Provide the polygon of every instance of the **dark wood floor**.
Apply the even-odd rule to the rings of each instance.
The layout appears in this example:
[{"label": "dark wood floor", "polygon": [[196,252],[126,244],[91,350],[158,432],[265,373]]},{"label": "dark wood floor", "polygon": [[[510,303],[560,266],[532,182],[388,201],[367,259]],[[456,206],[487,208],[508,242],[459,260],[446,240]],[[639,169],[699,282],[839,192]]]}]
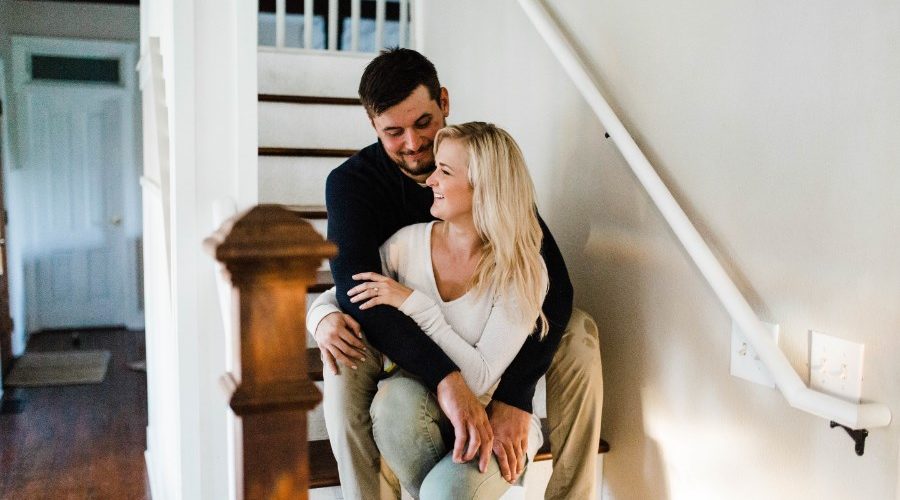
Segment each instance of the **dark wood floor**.
[{"label": "dark wood floor", "polygon": [[[144,358],[144,334],[124,331],[96,331],[80,333],[80,349],[109,349],[112,355],[106,379],[102,384],[19,389],[6,388],[6,395],[24,399],[23,411],[18,414],[0,414],[0,499],[20,500],[47,499],[149,499],[143,453],[146,448],[146,375],[129,369],[125,363]],[[27,351],[52,351],[73,349],[71,333],[40,333],[32,336]]]}]

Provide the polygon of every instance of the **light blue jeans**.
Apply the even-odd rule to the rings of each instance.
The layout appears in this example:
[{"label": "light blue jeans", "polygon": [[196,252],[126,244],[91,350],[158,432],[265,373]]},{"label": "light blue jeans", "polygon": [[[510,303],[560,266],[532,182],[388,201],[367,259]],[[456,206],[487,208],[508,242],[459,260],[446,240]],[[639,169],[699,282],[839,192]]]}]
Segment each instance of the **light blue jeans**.
[{"label": "light blue jeans", "polygon": [[425,500],[446,499],[460,500],[477,499],[481,500],[496,499],[502,496],[511,485],[502,478],[497,461],[493,454],[485,474],[480,472],[476,460],[461,464],[453,463],[452,456],[453,428],[448,418],[443,414],[433,394],[419,381],[401,372],[379,382],[378,389],[370,409],[374,438],[382,457],[394,472],[405,490],[415,497]]}]

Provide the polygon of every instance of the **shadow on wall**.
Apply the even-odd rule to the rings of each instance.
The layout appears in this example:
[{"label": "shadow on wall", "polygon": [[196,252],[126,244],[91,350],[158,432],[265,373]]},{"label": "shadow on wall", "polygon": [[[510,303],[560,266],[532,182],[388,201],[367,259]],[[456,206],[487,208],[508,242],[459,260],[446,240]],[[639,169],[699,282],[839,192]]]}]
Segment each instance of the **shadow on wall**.
[{"label": "shadow on wall", "polygon": [[[654,253],[640,242],[641,228],[647,215],[641,194],[614,145],[609,141],[601,143],[603,135],[593,117],[585,117],[594,123],[580,123],[575,119],[566,122],[567,133],[561,133],[558,147],[560,178],[574,179],[578,182],[554,183],[542,212],[559,215],[549,223],[565,256],[575,290],[575,304],[593,315],[599,327],[604,371],[604,397],[603,436],[611,445],[612,451],[604,457],[602,498],[621,499],[668,499],[670,488],[665,465],[658,444],[645,431],[640,381],[644,379],[645,325],[642,302],[646,296],[647,274],[655,272]],[[575,161],[585,144],[598,144],[593,164]],[[635,186],[629,192],[622,192],[622,186]],[[642,471],[638,480],[629,471]]]}]

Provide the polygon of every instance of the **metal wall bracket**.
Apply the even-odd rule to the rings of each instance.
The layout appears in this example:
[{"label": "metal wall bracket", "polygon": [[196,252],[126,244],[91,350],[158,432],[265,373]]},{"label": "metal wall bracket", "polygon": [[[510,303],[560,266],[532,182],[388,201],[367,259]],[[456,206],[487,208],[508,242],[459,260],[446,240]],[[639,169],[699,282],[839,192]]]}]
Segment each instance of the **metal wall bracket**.
[{"label": "metal wall bracket", "polygon": [[855,430],[831,420],[830,425],[831,428],[839,427],[845,430],[854,442],[855,444],[855,451],[858,456],[863,456],[865,448],[865,441],[869,433],[866,429]]}]

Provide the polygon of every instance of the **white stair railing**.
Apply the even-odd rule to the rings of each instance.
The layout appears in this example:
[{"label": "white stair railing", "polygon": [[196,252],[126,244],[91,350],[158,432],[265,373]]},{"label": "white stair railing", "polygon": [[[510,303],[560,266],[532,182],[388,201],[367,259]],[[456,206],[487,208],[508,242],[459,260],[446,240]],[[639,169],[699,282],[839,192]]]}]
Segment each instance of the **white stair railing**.
[{"label": "white stair railing", "polygon": [[280,49],[300,49],[325,53],[332,52],[372,53],[391,46],[410,47],[413,43],[412,0],[349,0],[349,12],[341,12],[339,0],[315,0],[302,0],[302,12],[288,12],[287,0],[274,0],[274,12],[259,12],[260,45]]},{"label": "white stair railing", "polygon": [[748,303],[728,275],[603,96],[587,67],[561,29],[553,19],[541,0],[518,0],[521,6],[592,109],[646,191],[723,305],[740,328],[748,341],[772,375],[776,385],[791,406],[798,409],[855,429],[889,426],[892,417],[890,409],[884,404],[875,403],[855,404],[808,388],[779,349]]}]

